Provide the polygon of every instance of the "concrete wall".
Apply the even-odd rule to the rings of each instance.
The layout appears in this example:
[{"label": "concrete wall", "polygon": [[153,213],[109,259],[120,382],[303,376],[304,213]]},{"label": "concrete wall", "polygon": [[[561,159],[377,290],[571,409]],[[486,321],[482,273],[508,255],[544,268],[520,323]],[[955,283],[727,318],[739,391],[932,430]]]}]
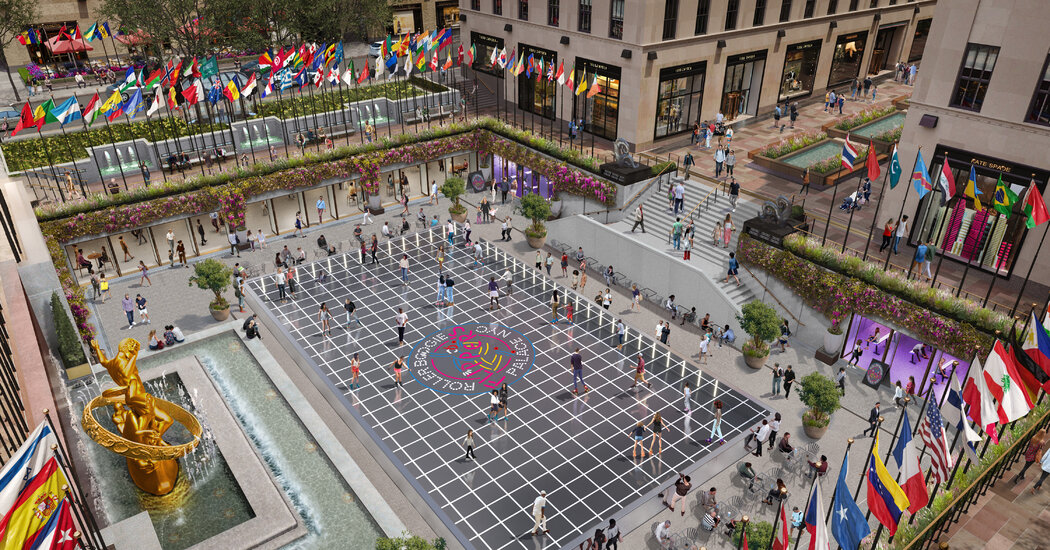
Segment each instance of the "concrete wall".
[{"label": "concrete wall", "polygon": [[[824,335],[831,324],[824,316],[808,306],[789,288],[781,281],[763,270],[747,267],[755,277],[741,277],[742,282],[762,301],[774,307],[778,313],[789,320],[792,332],[792,341],[796,342],[800,341],[807,346],[814,348],[820,348],[823,344]],[[791,316],[784,314],[789,312]]]},{"label": "concrete wall", "polygon": [[[729,324],[740,339],[744,336],[736,319],[737,309],[718,284],[701,270],[672,257],[612,228],[584,216],[572,216],[547,223],[548,239],[583,246],[588,256],[595,258],[603,265],[611,264],[617,272],[663,296],[675,294],[677,303],[687,308],[695,306],[700,314],[710,313],[713,322],[721,325]],[[598,284],[605,282],[599,279]]]}]

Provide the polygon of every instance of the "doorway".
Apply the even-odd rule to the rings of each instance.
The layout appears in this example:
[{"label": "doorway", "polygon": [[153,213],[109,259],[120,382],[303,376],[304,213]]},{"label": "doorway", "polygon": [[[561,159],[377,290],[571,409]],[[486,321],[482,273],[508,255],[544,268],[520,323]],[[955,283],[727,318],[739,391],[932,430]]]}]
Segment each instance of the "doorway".
[{"label": "doorway", "polygon": [[884,70],[890,69],[895,62],[891,60],[890,51],[894,43],[894,39],[900,26],[884,28],[878,31],[873,47],[872,55],[869,64],[868,74],[874,75]]}]

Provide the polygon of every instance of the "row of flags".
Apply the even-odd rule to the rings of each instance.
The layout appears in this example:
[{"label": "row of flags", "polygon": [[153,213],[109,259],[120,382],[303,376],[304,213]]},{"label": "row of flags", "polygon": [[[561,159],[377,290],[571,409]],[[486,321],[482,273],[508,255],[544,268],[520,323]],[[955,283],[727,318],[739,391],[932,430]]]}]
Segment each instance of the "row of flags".
[{"label": "row of flags", "polygon": [[32,433],[0,471],[0,548],[7,549],[22,548],[28,550],[72,550],[80,547],[75,536],[76,530],[71,509],[73,503],[72,496],[68,491],[69,483],[52,448],[58,441],[47,422],[42,422]]},{"label": "row of flags", "polygon": [[[57,34],[61,40],[84,40],[91,42],[96,39],[108,38],[112,35],[107,22],[99,23],[95,21],[87,30],[81,31],[79,24],[75,24],[73,30],[69,31],[67,26],[64,23]],[[19,43],[23,45],[33,45],[42,44],[45,40],[45,32],[41,29],[30,28],[17,36]]]},{"label": "row of flags", "polygon": [[[588,99],[601,92],[597,73],[592,73],[589,80],[585,69],[576,80],[577,72],[574,66],[565,72],[563,60],[555,70],[554,61],[546,62],[543,57],[536,58],[532,52],[526,59],[523,50],[515,60],[515,51],[512,47],[509,58],[505,47],[499,51],[493,48],[489,62],[492,67],[504,70],[510,65],[510,73],[517,77],[524,73],[528,80],[534,74],[538,84],[544,80],[568,87],[571,93],[578,96],[585,92]],[[475,49],[472,44],[471,50]]]}]

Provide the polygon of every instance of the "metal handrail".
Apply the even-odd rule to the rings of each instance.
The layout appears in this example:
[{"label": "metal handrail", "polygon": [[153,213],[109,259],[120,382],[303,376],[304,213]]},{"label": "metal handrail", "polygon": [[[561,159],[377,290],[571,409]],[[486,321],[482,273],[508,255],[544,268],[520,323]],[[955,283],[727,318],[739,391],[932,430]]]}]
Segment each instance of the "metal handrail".
[{"label": "metal handrail", "polygon": [[772,297],[781,308],[800,326],[807,326],[798,317],[794,316],[791,312],[775,295],[770,289],[759,280],[751,270],[742,264],[741,265],[754,281],[758,283],[770,297]]}]

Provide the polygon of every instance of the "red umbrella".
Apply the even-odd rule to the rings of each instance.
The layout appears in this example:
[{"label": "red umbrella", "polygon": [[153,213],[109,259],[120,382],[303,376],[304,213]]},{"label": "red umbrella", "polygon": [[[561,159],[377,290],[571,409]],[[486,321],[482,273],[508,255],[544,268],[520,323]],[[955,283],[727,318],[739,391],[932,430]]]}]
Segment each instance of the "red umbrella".
[{"label": "red umbrella", "polygon": [[47,46],[52,54],[65,54],[73,52],[78,52],[91,51],[94,49],[82,39],[69,39],[67,33],[62,36],[57,36],[47,40]]},{"label": "red umbrella", "polygon": [[115,36],[116,40],[126,45],[134,47],[152,41],[152,37],[147,33],[141,30],[138,30],[130,34],[120,34]]}]

